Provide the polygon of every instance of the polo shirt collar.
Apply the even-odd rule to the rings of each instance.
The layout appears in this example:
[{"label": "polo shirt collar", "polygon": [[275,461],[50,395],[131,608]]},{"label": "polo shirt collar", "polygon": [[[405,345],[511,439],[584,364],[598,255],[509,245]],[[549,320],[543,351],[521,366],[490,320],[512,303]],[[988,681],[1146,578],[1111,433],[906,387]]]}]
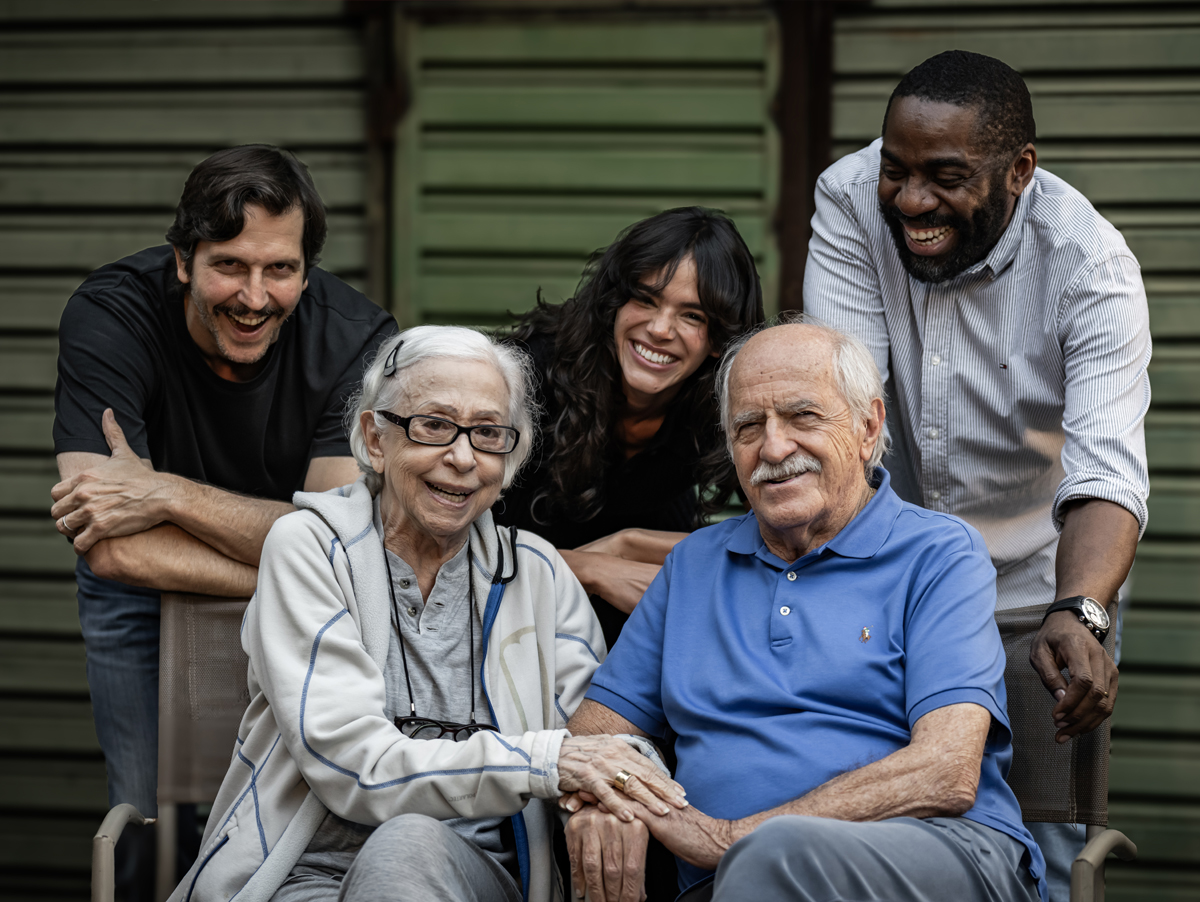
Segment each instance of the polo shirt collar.
[{"label": "polo shirt collar", "polygon": [[882,467],[877,467],[871,482],[878,490],[861,512],[851,520],[849,524],[831,540],[824,545],[814,549],[790,565],[783,562],[768,549],[762,537],[757,519],[753,512],[745,517],[726,542],[726,548],[733,553],[756,556],[768,563],[790,567],[811,556],[826,550],[843,557],[867,559],[873,557],[887,540],[894,522],[904,504],[890,487],[890,474]]}]

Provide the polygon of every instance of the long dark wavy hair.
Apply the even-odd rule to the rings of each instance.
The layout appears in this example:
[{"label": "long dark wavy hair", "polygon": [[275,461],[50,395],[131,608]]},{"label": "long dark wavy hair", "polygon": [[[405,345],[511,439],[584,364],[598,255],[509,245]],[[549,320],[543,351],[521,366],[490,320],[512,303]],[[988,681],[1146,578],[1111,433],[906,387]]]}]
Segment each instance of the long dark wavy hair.
[{"label": "long dark wavy hair", "polygon": [[[553,340],[553,350],[544,388],[559,411],[554,421],[543,424],[549,482],[536,495],[534,508],[546,503],[553,512],[570,511],[573,519],[589,520],[602,508],[605,471],[614,459],[616,429],[622,405],[621,373],[614,336],[616,312],[632,299],[655,296],[668,285],[681,261],[690,256],[694,261],[699,302],[708,318],[708,341],[720,353],[731,339],[764,320],[762,294],[754,259],[732,221],[722,213],[699,207],[672,209],[629,226],[609,247],[592,253],[574,297],[557,306],[546,303],[539,292],[537,306],[520,319],[513,339],[527,343],[542,335]],[[714,386],[718,358],[706,357],[699,369],[688,378],[671,404],[699,459],[696,525],[726,504],[737,480],[721,439]]]}]

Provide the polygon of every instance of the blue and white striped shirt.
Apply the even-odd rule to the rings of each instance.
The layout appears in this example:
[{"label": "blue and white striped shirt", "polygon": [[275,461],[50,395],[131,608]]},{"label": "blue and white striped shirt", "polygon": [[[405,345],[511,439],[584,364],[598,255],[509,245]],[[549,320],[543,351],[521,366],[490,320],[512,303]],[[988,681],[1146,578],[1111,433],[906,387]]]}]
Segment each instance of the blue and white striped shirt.
[{"label": "blue and white striped shirt", "polygon": [[985,259],[954,279],[938,284],[919,282],[905,271],[877,203],[880,140],[832,165],[819,179],[804,287],[805,310],[822,321],[857,335],[870,349],[892,394],[888,407],[894,448],[885,463],[902,498],[962,517],[983,534],[998,574],[998,610],[1053,601],[1055,556],[1063,505],[1073,499],[1098,498],[1118,503],[1134,514],[1145,531],[1149,490],[1143,422],[1151,398],[1147,369],[1151,354],[1147,304],[1138,263],[1118,231],[1075,189],[1039,167],[1016,205],[1009,226]]}]

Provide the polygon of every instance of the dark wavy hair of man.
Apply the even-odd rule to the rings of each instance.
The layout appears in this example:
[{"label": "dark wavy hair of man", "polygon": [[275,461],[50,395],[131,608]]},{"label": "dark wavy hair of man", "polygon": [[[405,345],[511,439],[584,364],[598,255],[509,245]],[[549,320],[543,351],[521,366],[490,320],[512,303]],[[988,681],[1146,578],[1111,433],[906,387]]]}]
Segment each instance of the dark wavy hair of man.
[{"label": "dark wavy hair of man", "polygon": [[302,245],[305,272],[318,263],[327,235],[326,210],[306,166],[291,153],[273,145],[249,144],[225,149],[212,154],[194,168],[186,181],[173,223],[166,233],[166,240],[179,250],[186,269],[190,273],[198,241],[220,242],[235,238],[245,228],[245,206],[251,204],[262,207],[272,216],[280,216],[299,208],[304,218]]},{"label": "dark wavy hair of man", "polygon": [[[538,305],[520,319],[513,338],[526,343],[536,335],[553,336],[555,343],[545,388],[561,412],[543,430],[547,444],[549,485],[535,498],[534,509],[546,503],[552,511],[570,511],[572,518],[586,522],[602,510],[605,471],[612,463],[612,444],[621,410],[621,373],[614,336],[616,312],[632,299],[656,295],[669,284],[681,262],[691,255],[695,264],[698,298],[708,320],[708,338],[712,348],[720,352],[731,339],[764,320],[762,293],[754,258],[731,220],[722,213],[699,207],[671,209],[627,227],[610,246],[592,253],[574,297],[558,305],[547,304],[538,293]],[[688,379],[672,402],[700,460],[695,524],[724,507],[736,486],[736,477],[720,434],[714,383],[718,358],[708,357]]]}]

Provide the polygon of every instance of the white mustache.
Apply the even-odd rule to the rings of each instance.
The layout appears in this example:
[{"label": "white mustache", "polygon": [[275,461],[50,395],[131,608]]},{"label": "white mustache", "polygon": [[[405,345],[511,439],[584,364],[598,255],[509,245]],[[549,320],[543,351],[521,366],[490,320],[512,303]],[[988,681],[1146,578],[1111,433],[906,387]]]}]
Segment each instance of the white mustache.
[{"label": "white mustache", "polygon": [[820,462],[816,459],[800,452],[795,452],[780,463],[774,464],[765,461],[760,463],[751,474],[750,481],[752,486],[757,486],[765,482],[782,480],[803,474],[807,472],[820,473],[822,469]]}]

